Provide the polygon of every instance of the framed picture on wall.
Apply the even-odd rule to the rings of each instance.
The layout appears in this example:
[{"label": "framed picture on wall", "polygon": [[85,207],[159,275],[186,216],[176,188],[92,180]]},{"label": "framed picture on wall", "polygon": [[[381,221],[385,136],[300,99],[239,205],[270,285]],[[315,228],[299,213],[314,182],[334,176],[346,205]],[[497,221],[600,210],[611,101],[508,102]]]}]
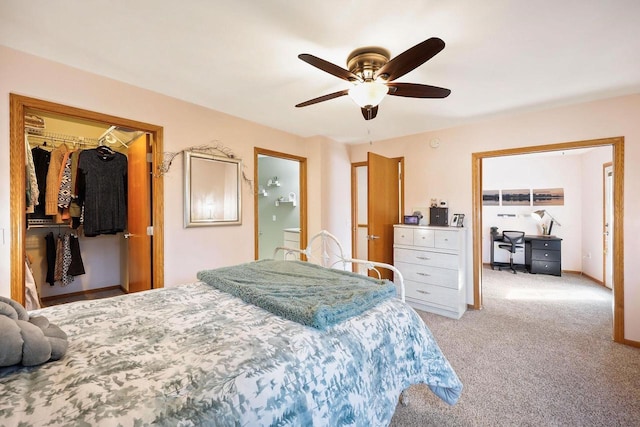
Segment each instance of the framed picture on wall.
[{"label": "framed picture on wall", "polygon": [[451,221],[450,225],[454,227],[463,227],[464,225],[464,219],[465,215],[463,214],[454,214]]}]

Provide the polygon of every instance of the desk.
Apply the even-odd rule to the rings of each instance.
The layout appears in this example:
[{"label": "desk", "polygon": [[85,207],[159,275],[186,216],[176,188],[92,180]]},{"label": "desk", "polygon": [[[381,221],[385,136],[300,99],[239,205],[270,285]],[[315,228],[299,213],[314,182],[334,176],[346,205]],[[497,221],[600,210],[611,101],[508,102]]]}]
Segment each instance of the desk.
[{"label": "desk", "polygon": [[[562,239],[554,236],[525,235],[525,266],[528,272],[534,274],[545,274],[561,276],[561,243]],[[502,233],[491,233],[491,267],[508,267],[509,263],[494,262],[494,242],[502,242]]]}]

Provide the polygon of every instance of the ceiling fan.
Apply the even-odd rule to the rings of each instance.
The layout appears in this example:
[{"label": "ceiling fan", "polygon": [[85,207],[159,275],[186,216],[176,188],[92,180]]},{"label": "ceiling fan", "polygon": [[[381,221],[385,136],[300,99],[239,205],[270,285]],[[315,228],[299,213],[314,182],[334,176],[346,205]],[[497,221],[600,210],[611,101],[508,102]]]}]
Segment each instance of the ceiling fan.
[{"label": "ceiling fan", "polygon": [[397,83],[393,81],[418,67],[444,49],[445,43],[441,39],[433,37],[418,44],[390,60],[390,54],[386,49],[379,47],[366,47],[354,50],[347,59],[348,70],[310,54],[299,54],[298,58],[321,70],[354,84],[352,88],[343,90],[322,96],[297,104],[296,107],[303,107],[340,97],[348,94],[360,107],[365,120],[370,120],[376,117],[378,110],[378,105],[387,94],[397,96],[416,98],[445,98],[452,92],[448,89],[434,86],[411,83]]}]

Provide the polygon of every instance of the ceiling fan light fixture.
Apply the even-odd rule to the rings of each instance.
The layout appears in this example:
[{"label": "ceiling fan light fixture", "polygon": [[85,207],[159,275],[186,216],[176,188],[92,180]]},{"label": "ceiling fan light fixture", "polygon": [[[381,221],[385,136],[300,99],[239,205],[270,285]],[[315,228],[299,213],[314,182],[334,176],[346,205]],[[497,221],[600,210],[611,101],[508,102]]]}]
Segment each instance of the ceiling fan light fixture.
[{"label": "ceiling fan light fixture", "polygon": [[369,81],[361,83],[355,85],[349,90],[348,94],[356,104],[362,108],[371,108],[377,106],[382,100],[389,90],[389,87],[383,83],[375,81]]}]

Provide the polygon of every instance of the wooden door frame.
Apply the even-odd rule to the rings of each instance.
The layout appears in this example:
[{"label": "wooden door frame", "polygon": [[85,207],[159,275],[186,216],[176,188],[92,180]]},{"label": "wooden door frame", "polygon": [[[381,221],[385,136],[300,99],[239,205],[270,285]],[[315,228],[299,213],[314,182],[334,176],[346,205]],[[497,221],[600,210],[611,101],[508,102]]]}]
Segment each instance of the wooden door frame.
[{"label": "wooden door frame", "polygon": [[613,341],[620,343],[635,345],[633,341],[625,340],[624,335],[624,210],[624,136],[616,137],[518,148],[472,153],[472,210],[473,232],[473,294],[474,300],[473,309],[482,309],[482,289],[481,285],[483,264],[482,263],[482,173],[483,159],[487,158],[555,151],[606,146],[612,146],[612,159],[614,175],[613,191],[614,195],[614,225],[613,248],[614,252],[613,277],[614,284],[613,289]]},{"label": "wooden door frame", "polygon": [[308,243],[307,234],[307,158],[290,154],[257,147],[254,147],[254,187],[253,191],[254,203],[254,259],[258,260],[259,254],[259,227],[258,178],[258,157],[261,155],[295,161],[299,162],[300,214],[300,247],[305,249]]},{"label": "wooden door frame", "polygon": [[[603,229],[603,269],[602,284],[607,288],[607,258],[611,248],[608,247],[607,242],[607,237],[605,233],[609,231],[605,225],[607,221],[607,215],[606,217],[607,209],[606,190],[607,182],[606,171],[608,167],[612,167],[612,175],[614,171],[613,162],[607,162],[602,165],[603,189],[603,221],[602,225]],[[614,222],[614,234],[615,232],[615,220]],[[615,185],[615,176],[613,176],[614,182]]]},{"label": "wooden door frame", "polygon": [[[351,163],[351,220],[352,228],[351,232],[352,240],[352,258],[358,258],[357,253],[358,245],[357,241],[358,237],[358,230],[360,225],[358,222],[358,200],[357,195],[360,189],[359,190],[357,179],[357,168],[367,166],[369,164],[366,161],[360,162]],[[354,272],[357,270],[357,266],[353,263],[352,268]]]},{"label": "wooden door frame", "polygon": [[[152,142],[152,171],[158,171],[163,161],[163,128],[159,126],[64,105],[10,93],[10,194],[11,242],[10,246],[11,290],[11,298],[24,305],[25,299],[25,238],[26,230],[25,181],[24,177],[25,159],[24,121],[25,111],[31,110],[57,114],[69,117],[140,130],[150,134]],[[152,177],[152,209],[153,233],[152,274],[152,288],[164,287],[164,240],[163,177],[154,173]]]}]

